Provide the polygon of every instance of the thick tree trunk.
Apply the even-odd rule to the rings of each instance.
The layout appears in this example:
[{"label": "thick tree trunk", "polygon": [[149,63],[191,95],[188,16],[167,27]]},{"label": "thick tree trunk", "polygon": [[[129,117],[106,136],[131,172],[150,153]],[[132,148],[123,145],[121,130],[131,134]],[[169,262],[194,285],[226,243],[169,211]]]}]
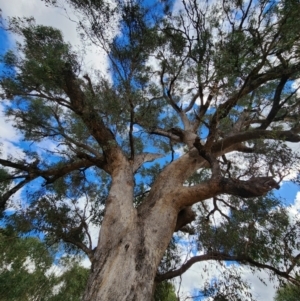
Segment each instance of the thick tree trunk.
[{"label": "thick tree trunk", "polygon": [[[128,301],[133,300],[151,300],[156,269],[151,258],[151,252],[145,249],[143,239],[135,230],[128,233],[125,237],[121,238],[110,248],[103,247],[99,248],[94,260],[86,294],[83,301],[113,301],[124,300]],[[111,233],[112,240],[115,240],[114,233]]]},{"label": "thick tree trunk", "polygon": [[158,238],[159,233],[145,228],[146,224],[140,218],[136,217],[124,235],[110,231],[106,232],[109,236],[105,239],[106,245],[101,244],[102,236],[100,239],[100,244],[95,254],[95,258],[92,265],[92,269],[84,299],[84,301],[129,301],[138,300],[148,301],[152,300],[154,285],[154,281],[159,263],[170,240],[172,231],[168,231],[167,236],[160,232],[163,237],[159,244],[155,244]]},{"label": "thick tree trunk", "polygon": [[119,166],[116,173],[112,175],[112,184],[109,196],[106,202],[106,210],[104,219],[102,224],[97,248],[94,255],[91,271],[83,301],[121,301],[140,300],[147,301],[152,299],[155,278],[158,266],[165,251],[170,241],[176,225],[177,216],[177,212],[175,208],[170,208],[165,205],[166,199],[156,199],[154,207],[152,202],[148,200],[148,205],[142,211],[133,207],[133,189],[134,185],[132,168],[125,162]]}]

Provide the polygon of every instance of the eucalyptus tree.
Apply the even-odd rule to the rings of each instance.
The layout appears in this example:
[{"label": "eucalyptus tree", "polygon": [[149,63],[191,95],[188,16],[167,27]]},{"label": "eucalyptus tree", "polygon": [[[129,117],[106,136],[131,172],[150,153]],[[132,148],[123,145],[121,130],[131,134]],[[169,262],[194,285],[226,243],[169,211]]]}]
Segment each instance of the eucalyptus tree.
[{"label": "eucalyptus tree", "polygon": [[296,301],[299,297],[300,290],[300,286],[298,285],[284,283],[286,284],[284,285],[277,290],[276,295],[274,299],[274,301]]},{"label": "eucalyptus tree", "polygon": [[[135,1],[65,0],[79,17],[78,28],[83,43],[89,43],[106,52],[109,63],[109,77],[101,75],[101,70],[84,70],[81,65],[81,54],[65,42],[60,30],[35,24],[33,19],[9,18],[8,29],[22,37],[15,51],[9,51],[3,58],[6,68],[1,77],[2,98],[6,100],[6,112],[25,139],[20,145],[24,150],[24,158],[1,158],[0,163],[8,174],[3,180],[14,182],[2,194],[0,207],[4,210],[10,197],[19,189],[29,204],[10,217],[10,223],[21,231],[43,231],[47,243],[64,242],[67,251],[82,250],[91,261],[91,271],[83,300],[151,300],[155,284],[181,275],[195,263],[210,260],[218,262],[232,261],[258,269],[264,269],[277,276],[295,283],[294,271],[299,265],[297,225],[290,223],[286,212],[269,192],[298,167],[298,157],[294,145],[299,142],[299,90],[300,53],[299,24],[300,6],[298,0],[216,1],[185,0],[181,2],[157,1]],[[197,238],[197,254],[182,264],[177,243],[189,234]],[[91,225],[99,227],[99,237],[96,249],[92,244]],[[61,5],[59,1],[45,0],[46,4]]]},{"label": "eucalyptus tree", "polygon": [[80,300],[83,293],[89,272],[87,268],[80,266],[79,261],[80,258],[72,257],[66,257],[56,261],[53,265],[55,253],[49,251],[46,245],[36,237],[20,237],[11,229],[0,228],[0,299],[3,301],[24,301],[28,300],[51,301],[60,300],[73,301]]}]

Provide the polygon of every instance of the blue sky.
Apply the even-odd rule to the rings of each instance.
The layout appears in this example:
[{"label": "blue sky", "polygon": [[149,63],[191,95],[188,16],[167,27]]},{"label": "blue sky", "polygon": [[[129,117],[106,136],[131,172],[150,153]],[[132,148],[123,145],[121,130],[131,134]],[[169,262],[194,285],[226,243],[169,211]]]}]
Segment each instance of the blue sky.
[{"label": "blue sky", "polygon": [[8,35],[6,31],[0,27],[0,54],[2,54],[6,52],[10,45],[9,43],[8,36]]},{"label": "blue sky", "polygon": [[290,181],[286,181],[288,182],[283,182],[279,190],[274,190],[275,197],[276,196],[277,196],[283,199],[284,204],[288,205],[292,205],[294,202],[297,194],[300,190],[300,186]]}]

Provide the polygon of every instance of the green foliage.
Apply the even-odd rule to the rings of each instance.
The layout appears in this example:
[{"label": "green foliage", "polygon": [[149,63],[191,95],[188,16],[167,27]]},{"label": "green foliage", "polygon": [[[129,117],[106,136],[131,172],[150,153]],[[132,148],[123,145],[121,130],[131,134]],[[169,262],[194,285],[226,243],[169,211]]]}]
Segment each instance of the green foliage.
[{"label": "green foliage", "polygon": [[209,300],[218,301],[246,301],[244,300],[251,301],[255,301],[255,298],[249,291],[250,284],[241,278],[240,271],[232,265],[230,269],[226,269],[218,279],[214,278],[204,284],[203,290],[199,291],[199,297],[205,298],[209,298]]},{"label": "green foliage", "polygon": [[[299,285],[295,285],[290,283],[287,283],[281,287],[277,290],[276,297],[275,295],[274,301],[296,301],[299,299],[300,293],[300,287]],[[298,279],[300,278],[298,277],[297,277]]]},{"label": "green foliage", "polygon": [[[229,203],[219,198],[215,199],[214,207],[210,211],[205,204],[199,206],[199,210],[204,213],[199,218],[198,224],[199,238],[199,250],[209,252],[223,252],[227,254],[233,254],[247,258],[248,255],[254,260],[261,262],[269,261],[275,266],[280,264],[283,259],[282,249],[284,248],[291,253],[293,248],[297,248],[297,232],[295,227],[290,225],[288,217],[285,209],[280,207],[280,202],[272,196],[267,197],[252,199],[242,202],[239,199],[232,197]],[[217,225],[213,225],[213,218],[219,210],[229,210],[229,213],[223,214],[221,222]],[[287,238],[288,232],[291,235]],[[286,249],[287,245],[289,249]]]},{"label": "green foliage", "polygon": [[155,290],[154,297],[154,301],[178,301],[178,298],[176,297],[175,288],[170,282],[164,281],[156,285]]},{"label": "green foliage", "polygon": [[56,281],[60,287],[58,293],[54,294],[48,301],[58,301],[62,300],[71,301],[78,301],[82,300],[82,295],[85,289],[87,281],[89,274],[89,270],[81,266],[77,262],[73,263],[69,269],[56,279]]},{"label": "green foliage", "polygon": [[[70,66],[72,66],[73,70],[78,69],[78,67],[75,62],[75,56],[70,50],[70,46],[64,42],[61,32],[58,30],[50,27],[35,25],[33,19],[21,20],[13,17],[10,22],[14,32],[23,36],[25,40],[24,45],[18,44],[19,51],[24,53],[26,60],[22,60],[10,52],[3,57],[3,62],[9,66],[18,66],[23,76],[17,76],[14,80],[6,79],[8,82],[6,92],[8,96],[15,90],[19,90],[28,89],[28,87],[34,85],[37,89],[41,86],[47,91],[57,86],[61,85],[61,77],[64,70]],[[58,92],[60,90],[54,89]]]},{"label": "green foliage", "polygon": [[49,251],[44,243],[35,237],[18,237],[15,232],[1,228],[0,233],[0,299],[4,301],[15,301],[32,300],[32,298],[39,300],[50,301],[62,300],[71,301],[81,300],[81,296],[84,290],[89,271],[78,264],[78,259],[69,260],[65,260],[59,264],[52,271],[49,269],[54,267],[53,262],[54,261],[53,254]]}]

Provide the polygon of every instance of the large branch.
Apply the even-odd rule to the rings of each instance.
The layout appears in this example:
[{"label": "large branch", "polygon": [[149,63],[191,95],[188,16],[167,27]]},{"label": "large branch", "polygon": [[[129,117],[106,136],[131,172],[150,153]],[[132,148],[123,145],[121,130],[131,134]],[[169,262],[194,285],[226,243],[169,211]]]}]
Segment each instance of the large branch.
[{"label": "large branch", "polygon": [[[46,180],[46,184],[54,182],[57,179],[75,170],[82,168],[87,168],[92,166],[96,163],[92,160],[84,159],[76,161],[72,161],[64,162],[63,166],[55,167],[50,168],[46,170],[41,169],[38,167],[36,162],[30,163],[32,164],[13,162],[8,160],[0,159],[0,165],[13,168],[21,171],[27,173],[22,177],[33,179],[40,176]],[[101,161],[98,158],[98,164],[100,165]],[[104,159],[101,163],[104,164]],[[91,158],[93,157],[88,157]]]},{"label": "large branch", "polygon": [[[25,163],[13,162],[8,160],[0,159],[0,165],[7,167],[13,168],[23,173],[19,176],[25,180],[23,180],[0,196],[0,211],[4,211],[6,203],[10,197],[25,185],[38,177],[42,177],[46,180],[46,184],[52,183],[59,178],[75,170],[82,168],[87,168],[96,165],[94,161],[85,159],[77,161],[71,162],[65,162],[63,166],[50,168],[46,170],[43,170],[37,167],[37,161],[30,164]],[[98,160],[97,164],[99,165],[100,161]]]},{"label": "large branch", "polygon": [[150,131],[150,134],[154,134],[168,138],[173,142],[181,142],[181,141],[180,137],[172,133],[170,130],[166,130],[158,128],[155,128]]},{"label": "large branch", "polygon": [[[163,169],[153,184],[150,192],[147,197],[147,201],[140,205],[140,210],[147,212],[149,206],[154,206],[155,202],[164,196],[174,195],[174,199],[178,200],[179,210],[186,206],[190,206],[199,201],[213,197],[217,194],[227,193],[221,189],[220,183],[220,179],[203,182],[196,186],[192,187],[181,187],[187,178],[194,174],[195,171],[201,168],[209,168],[210,166],[207,160],[200,156],[197,149],[193,147],[190,151],[171,163]],[[233,143],[227,143],[227,147],[224,146],[224,141],[220,140],[214,147],[212,153],[216,158],[230,152],[237,151],[252,153],[253,149],[242,145],[241,143],[235,143],[231,141]],[[199,193],[194,197],[197,199],[185,204],[184,201],[188,201],[189,195],[189,189],[197,189],[194,187],[199,187]],[[183,193],[183,197],[179,200],[179,195]]]},{"label": "large branch", "polygon": [[108,163],[110,173],[117,169],[119,169],[120,161],[125,159],[125,155],[124,155],[115,138],[112,132],[105,124],[102,119],[93,106],[86,100],[85,96],[78,83],[78,79],[74,73],[71,69],[71,67],[66,64],[64,73],[65,83],[63,87],[65,93],[69,96],[71,103],[71,109],[80,117],[87,127],[92,135],[102,148],[105,157]]},{"label": "large branch", "polygon": [[279,189],[278,183],[271,177],[254,177],[246,181],[229,178],[218,177],[220,178],[213,178],[207,181],[201,183],[197,185],[189,187],[181,187],[175,190],[174,193],[176,196],[176,201],[174,202],[179,208],[183,208],[187,206],[191,206],[196,203],[215,196],[222,194],[227,194],[237,196],[244,198],[248,198],[262,196],[264,195],[274,188]]},{"label": "large branch", "polygon": [[269,130],[253,129],[255,130],[251,130],[235,134],[235,135],[227,137],[223,139],[216,142],[212,147],[212,151],[215,152],[225,149],[235,144],[258,139],[266,139],[281,140],[291,142],[300,142],[300,137],[297,133],[292,130],[282,131]]},{"label": "large branch", "polygon": [[[224,179],[222,184],[219,179],[211,180],[192,187],[181,187],[186,179],[192,175],[197,170],[201,168],[209,168],[210,166],[207,160],[200,156],[197,149],[194,148],[164,168],[154,183],[145,203],[140,206],[141,211],[147,211],[148,206],[154,206],[155,202],[162,197],[158,192],[162,192],[166,196],[172,194],[177,201],[177,207],[179,211],[186,206],[190,206],[198,202],[223,193],[249,197],[254,196],[263,195],[273,188],[277,188],[278,184],[270,178],[254,178],[249,182],[230,179]],[[238,151],[250,153],[255,151],[251,148],[247,147],[241,143],[251,140],[260,139],[266,139],[281,140],[293,142],[300,142],[300,137],[296,132],[291,130],[285,131],[280,131],[255,129],[232,135],[214,143],[211,149],[212,155],[216,158],[224,154],[234,151]],[[254,190],[246,184],[253,185]],[[272,186],[265,185],[269,183]],[[181,193],[182,197],[178,198]]]},{"label": "large branch", "polygon": [[88,157],[81,160],[70,163],[66,163],[64,166],[56,168],[52,168],[48,170],[44,171],[37,172],[37,174],[45,179],[46,179],[46,184],[48,184],[52,183],[59,178],[75,170],[77,170],[83,168],[88,168],[97,164],[97,166],[101,166],[101,164],[104,165],[104,161],[97,160],[97,162],[94,162],[93,157]]},{"label": "large branch", "polygon": [[[171,192],[166,190],[166,187],[172,187],[172,190],[180,185],[197,170],[204,167],[209,168],[209,163],[204,158],[199,155],[198,150],[194,148],[184,155],[167,166],[160,174],[153,186],[153,191],[150,192],[149,198],[151,198],[155,191],[166,191],[166,193]],[[267,139],[280,140],[292,142],[300,142],[300,135],[291,130],[283,131],[267,130],[255,129],[232,135],[216,142],[214,144],[211,149],[211,152],[216,158],[226,153],[234,151],[246,152],[247,153],[260,152],[241,144],[244,142],[259,139]],[[205,194],[206,188],[201,192],[208,197],[209,198],[214,195],[209,187],[207,191],[207,194]],[[165,183],[167,179],[168,184]],[[168,132],[164,133],[168,135]],[[206,184],[203,185],[206,187]]]},{"label": "large branch", "polygon": [[143,154],[139,154],[134,157],[133,170],[134,174],[145,162],[150,162],[156,159],[164,157],[162,156],[164,155],[157,153],[141,153]]},{"label": "large branch", "polygon": [[233,261],[238,262],[242,264],[249,264],[254,267],[266,269],[271,271],[275,274],[288,280],[295,284],[299,285],[299,281],[294,278],[286,271],[282,271],[270,265],[261,263],[254,260],[249,256],[245,255],[239,255],[235,256],[224,253],[218,252],[210,252],[210,253],[193,257],[190,259],[178,269],[169,271],[164,274],[159,274],[155,277],[156,282],[161,282],[165,280],[174,278],[181,275],[189,269],[195,263],[209,260],[222,261]]},{"label": "large branch", "polygon": [[188,224],[195,220],[196,216],[196,214],[192,209],[192,207],[184,207],[178,214],[176,224],[174,232],[181,230],[184,227]]}]

